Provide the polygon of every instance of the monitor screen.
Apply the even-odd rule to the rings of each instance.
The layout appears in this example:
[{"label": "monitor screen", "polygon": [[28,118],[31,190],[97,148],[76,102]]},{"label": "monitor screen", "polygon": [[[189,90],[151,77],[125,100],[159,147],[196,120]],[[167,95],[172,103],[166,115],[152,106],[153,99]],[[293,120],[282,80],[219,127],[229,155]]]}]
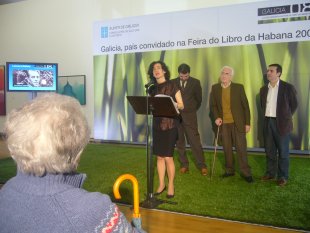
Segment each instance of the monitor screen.
[{"label": "monitor screen", "polygon": [[26,91],[24,92],[33,91],[57,91],[58,63],[37,63],[33,62],[29,63],[23,62],[6,62],[7,91]]}]

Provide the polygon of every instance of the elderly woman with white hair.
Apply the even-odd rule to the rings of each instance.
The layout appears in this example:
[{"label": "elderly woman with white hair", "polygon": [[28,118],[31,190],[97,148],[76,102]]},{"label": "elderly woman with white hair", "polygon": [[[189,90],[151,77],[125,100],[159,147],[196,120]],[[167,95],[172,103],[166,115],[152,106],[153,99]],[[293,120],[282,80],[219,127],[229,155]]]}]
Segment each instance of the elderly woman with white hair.
[{"label": "elderly woman with white hair", "polygon": [[5,133],[10,154],[17,164],[17,175],[7,182],[0,191],[0,223],[1,233],[36,232],[122,232],[145,232],[131,226],[115,204],[111,202],[109,196],[99,193],[91,193],[81,188],[86,176],[85,174],[78,174],[76,171],[82,151],[89,141],[90,131],[86,120],[82,112],[80,104],[73,98],[53,93],[49,93],[38,97],[18,109],[14,110],[8,115],[5,127]]}]

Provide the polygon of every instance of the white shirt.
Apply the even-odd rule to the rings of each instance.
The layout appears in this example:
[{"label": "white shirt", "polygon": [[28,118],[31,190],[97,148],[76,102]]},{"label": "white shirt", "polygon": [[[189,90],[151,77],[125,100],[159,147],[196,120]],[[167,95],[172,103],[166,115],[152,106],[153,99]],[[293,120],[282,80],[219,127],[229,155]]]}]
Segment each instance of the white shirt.
[{"label": "white shirt", "polygon": [[269,82],[268,86],[268,90],[266,106],[265,116],[268,117],[276,117],[277,104],[277,100],[279,85],[279,79],[278,81],[274,87],[273,88]]},{"label": "white shirt", "polygon": [[225,87],[223,83],[221,83],[221,87],[224,88],[226,88],[230,86],[231,84],[231,80]]},{"label": "white shirt", "polygon": [[187,81],[187,80],[184,81],[180,79],[180,85],[183,89],[182,82],[184,82],[184,89],[186,87]]}]

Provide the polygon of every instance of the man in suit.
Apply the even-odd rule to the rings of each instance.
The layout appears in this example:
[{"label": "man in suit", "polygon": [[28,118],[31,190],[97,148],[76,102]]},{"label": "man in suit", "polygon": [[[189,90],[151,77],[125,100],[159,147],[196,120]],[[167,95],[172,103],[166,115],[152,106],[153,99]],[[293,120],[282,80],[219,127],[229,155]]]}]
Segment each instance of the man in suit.
[{"label": "man in suit", "polygon": [[[289,149],[290,133],[293,129],[292,116],[296,110],[298,105],[296,91],[293,85],[290,84],[279,79],[282,73],[282,67],[278,64],[272,64],[268,66],[267,77],[269,83],[260,89],[260,94],[261,106],[265,117],[264,120],[264,138],[266,157],[266,170],[265,175],[261,178],[263,181],[274,180],[276,177],[278,186],[285,186],[287,182],[289,174]],[[278,153],[278,159],[277,156],[277,151]]]},{"label": "man in suit", "polygon": [[233,152],[233,145],[235,145],[241,174],[244,179],[249,183],[253,182],[250,165],[248,165],[247,154],[247,147],[246,134],[250,129],[250,111],[248,101],[242,84],[231,83],[234,73],[234,69],[228,66],[224,66],[221,71],[220,78],[220,82],[212,86],[211,95],[211,110],[216,124],[219,128],[221,125],[223,150],[225,155],[225,172],[222,177],[224,178],[235,175]]},{"label": "man in suit", "polygon": [[181,165],[180,172],[183,174],[189,172],[189,162],[186,153],[186,138],[191,148],[194,156],[196,160],[196,165],[200,171],[202,175],[206,176],[208,171],[206,165],[199,132],[198,131],[197,115],[196,113],[201,106],[202,98],[202,89],[199,80],[190,76],[190,66],[186,64],[181,64],[178,68],[179,77],[173,80],[180,89],[184,105],[184,109],[180,111],[181,117],[181,122],[178,128],[178,140],[176,144],[177,149],[179,154],[179,158]]}]

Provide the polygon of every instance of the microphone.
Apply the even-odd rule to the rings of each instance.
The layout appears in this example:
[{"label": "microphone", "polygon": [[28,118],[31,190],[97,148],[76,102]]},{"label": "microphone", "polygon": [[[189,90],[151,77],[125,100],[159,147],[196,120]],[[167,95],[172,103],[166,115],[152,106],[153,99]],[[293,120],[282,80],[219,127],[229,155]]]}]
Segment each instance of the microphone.
[{"label": "microphone", "polygon": [[145,83],[145,88],[147,89],[155,84],[154,83],[153,79],[152,78],[146,85]]}]

